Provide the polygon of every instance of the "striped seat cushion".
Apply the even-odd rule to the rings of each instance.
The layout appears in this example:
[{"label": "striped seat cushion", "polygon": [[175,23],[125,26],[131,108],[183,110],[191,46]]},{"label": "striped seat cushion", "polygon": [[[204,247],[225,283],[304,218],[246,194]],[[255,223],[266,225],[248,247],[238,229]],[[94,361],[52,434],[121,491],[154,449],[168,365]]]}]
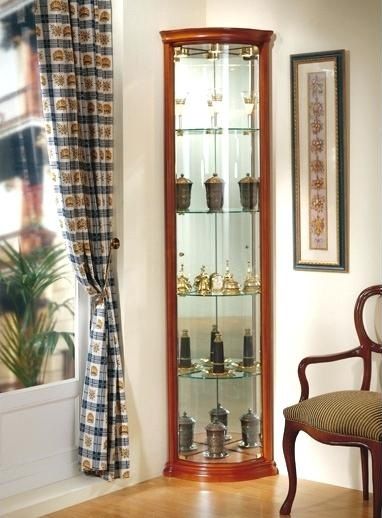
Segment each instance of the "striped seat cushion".
[{"label": "striped seat cushion", "polygon": [[365,438],[378,441],[382,441],[382,394],[369,391],[352,390],[354,391],[341,391],[329,393],[305,400],[297,404],[284,409],[284,415],[287,420],[294,421],[309,425],[317,429],[328,432]]}]

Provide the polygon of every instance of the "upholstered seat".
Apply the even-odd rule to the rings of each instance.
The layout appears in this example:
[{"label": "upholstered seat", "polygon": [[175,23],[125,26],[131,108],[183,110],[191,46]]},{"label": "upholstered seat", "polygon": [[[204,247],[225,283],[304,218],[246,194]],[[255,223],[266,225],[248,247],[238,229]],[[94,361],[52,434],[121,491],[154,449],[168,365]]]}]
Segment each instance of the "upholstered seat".
[{"label": "upholstered seat", "polygon": [[325,432],[329,432],[337,434],[366,438],[377,441],[382,441],[382,394],[374,392],[368,391],[351,390],[334,392],[310,398],[290,407],[284,409],[284,415],[287,420],[294,421],[308,425]]},{"label": "upholstered seat", "polygon": [[[328,445],[357,447],[360,451],[361,460],[363,497],[365,501],[369,498],[368,459],[370,453],[372,464],[373,504],[373,518],[382,518],[382,393],[370,391],[373,353],[382,353],[382,345],[369,337],[364,324],[363,315],[365,304],[371,297],[380,297],[382,293],[382,285],[376,285],[363,290],[358,297],[354,309],[354,321],[360,345],[352,350],[327,355],[306,357],[299,363],[298,372],[301,389],[300,402],[284,409],[285,425],[283,440],[283,448],[289,479],[289,488],[287,496],[280,509],[280,515],[289,515],[296,494],[297,482],[295,455],[295,441],[301,430],[314,439]],[[340,361],[349,358],[359,359],[363,364],[363,373],[360,390],[346,390],[327,393],[309,398],[309,385],[306,372],[308,365]]]}]

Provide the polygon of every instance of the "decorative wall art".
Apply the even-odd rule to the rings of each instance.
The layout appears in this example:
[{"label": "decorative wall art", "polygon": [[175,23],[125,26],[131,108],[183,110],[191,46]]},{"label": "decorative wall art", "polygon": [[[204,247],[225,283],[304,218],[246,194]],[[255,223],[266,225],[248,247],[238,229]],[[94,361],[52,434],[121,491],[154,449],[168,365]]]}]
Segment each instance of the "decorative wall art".
[{"label": "decorative wall art", "polygon": [[294,265],[295,269],[347,271],[346,244],[346,203],[345,180],[345,119],[344,72],[345,50],[317,53],[291,55],[292,130],[292,156],[294,208]]}]

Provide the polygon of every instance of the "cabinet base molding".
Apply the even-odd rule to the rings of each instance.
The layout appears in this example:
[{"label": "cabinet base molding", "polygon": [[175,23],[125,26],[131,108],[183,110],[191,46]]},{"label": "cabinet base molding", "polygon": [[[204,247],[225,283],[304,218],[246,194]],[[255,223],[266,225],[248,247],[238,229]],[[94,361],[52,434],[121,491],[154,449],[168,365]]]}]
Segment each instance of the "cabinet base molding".
[{"label": "cabinet base molding", "polygon": [[236,465],[229,464],[201,465],[195,465],[185,462],[181,462],[167,463],[163,472],[164,476],[173,477],[201,482],[229,482],[250,480],[278,474],[278,470],[274,461],[260,460],[254,464],[253,462],[245,463],[240,463]]}]

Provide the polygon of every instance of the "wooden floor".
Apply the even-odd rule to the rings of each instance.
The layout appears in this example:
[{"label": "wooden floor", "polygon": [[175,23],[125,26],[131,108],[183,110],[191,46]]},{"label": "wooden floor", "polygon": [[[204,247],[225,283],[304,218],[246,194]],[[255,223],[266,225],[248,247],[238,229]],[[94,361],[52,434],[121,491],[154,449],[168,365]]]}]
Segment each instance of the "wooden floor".
[{"label": "wooden floor", "polygon": [[[228,483],[201,483],[168,478],[157,478],[63,510],[46,516],[54,518],[95,518],[112,517],[147,518],[279,518],[278,510],[285,496],[287,487],[287,477],[275,476],[252,481]],[[291,517],[296,518],[372,518],[372,502],[363,502],[361,492],[313,482],[299,481],[297,493]]]}]

